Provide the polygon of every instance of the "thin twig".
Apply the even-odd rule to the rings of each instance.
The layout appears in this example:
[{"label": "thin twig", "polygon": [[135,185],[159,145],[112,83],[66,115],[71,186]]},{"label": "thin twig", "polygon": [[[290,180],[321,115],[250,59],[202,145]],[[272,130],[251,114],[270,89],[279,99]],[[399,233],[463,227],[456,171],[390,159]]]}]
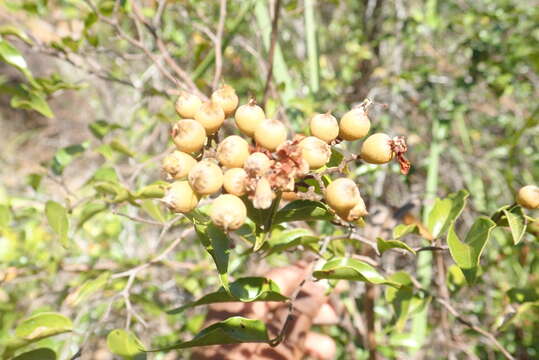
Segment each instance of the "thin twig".
[{"label": "thin twig", "polygon": [[263,102],[262,102],[264,109],[268,98],[270,85],[273,74],[274,55],[277,41],[278,27],[278,22],[280,11],[281,4],[281,0],[276,0],[274,6],[274,11],[272,25],[270,45],[268,57],[268,71],[264,90],[263,95]]},{"label": "thin twig", "polygon": [[212,89],[215,91],[221,78],[223,62],[222,59],[222,43],[224,28],[227,12],[227,0],[220,0],[220,13],[216,36],[215,39],[215,67],[214,78],[212,84]]}]

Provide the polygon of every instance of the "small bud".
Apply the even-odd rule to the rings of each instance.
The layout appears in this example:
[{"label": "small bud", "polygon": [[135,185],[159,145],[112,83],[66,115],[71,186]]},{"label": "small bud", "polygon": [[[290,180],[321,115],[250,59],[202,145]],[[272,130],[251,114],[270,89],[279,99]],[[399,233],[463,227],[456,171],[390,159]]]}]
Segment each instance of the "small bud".
[{"label": "small bud", "polygon": [[246,160],[249,156],[249,145],[244,139],[239,136],[235,135],[231,135],[226,138],[218,145],[217,152],[217,158],[222,165],[228,168],[242,168]]},{"label": "small bud", "polygon": [[172,132],[172,137],[177,149],[183,152],[190,153],[198,152],[204,145],[206,141],[206,133],[202,125],[196,121],[191,119],[179,120],[173,127]]},{"label": "small bud", "polygon": [[189,183],[196,193],[203,195],[209,195],[219,191],[223,184],[223,173],[219,166],[211,160],[205,159],[196,164],[189,173],[188,178]]},{"label": "small bud", "polygon": [[247,216],[247,210],[245,205],[239,197],[229,194],[223,194],[216,198],[211,205],[211,218],[214,224],[222,228],[226,231],[231,230],[236,230],[244,224]]}]

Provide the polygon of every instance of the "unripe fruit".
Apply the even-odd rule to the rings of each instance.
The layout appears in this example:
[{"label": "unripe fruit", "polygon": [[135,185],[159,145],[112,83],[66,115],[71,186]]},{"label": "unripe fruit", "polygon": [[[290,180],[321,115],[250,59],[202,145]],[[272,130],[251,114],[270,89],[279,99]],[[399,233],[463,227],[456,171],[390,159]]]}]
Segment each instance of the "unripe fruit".
[{"label": "unripe fruit", "polygon": [[179,151],[174,151],[166,156],[163,160],[162,165],[163,170],[168,174],[174,179],[180,179],[184,177],[188,174],[191,169],[197,162],[192,156],[186,153]]},{"label": "unripe fruit", "polygon": [[244,139],[239,136],[235,135],[231,135],[226,138],[218,145],[217,150],[217,158],[222,165],[228,168],[236,168],[243,167],[246,160],[250,154],[249,151],[249,144]]},{"label": "unripe fruit", "polygon": [[244,164],[244,169],[249,173],[259,176],[265,175],[269,171],[271,166],[273,162],[263,153],[259,152],[256,152],[249,155]]},{"label": "unripe fruit", "polygon": [[363,143],[361,148],[360,155],[361,159],[368,163],[375,164],[384,164],[390,161],[393,157],[393,150],[391,144],[391,139],[388,135],[381,133],[377,133],[368,137]]},{"label": "unripe fruit", "polygon": [[338,178],[326,187],[325,198],[329,206],[338,213],[348,212],[360,202],[361,198],[359,191],[355,183],[351,179],[345,178]]},{"label": "unripe fruit", "polygon": [[362,107],[358,107],[351,110],[344,114],[340,121],[339,128],[339,135],[342,139],[350,141],[356,140],[362,138],[366,136],[370,129],[370,121],[365,111]]},{"label": "unripe fruit", "polygon": [[331,148],[327,143],[322,140],[314,136],[310,136],[305,138],[299,143],[299,147],[301,150],[302,158],[306,160],[308,164],[310,169],[317,169],[325,165],[329,160],[331,156]]},{"label": "unripe fruit", "polygon": [[245,170],[241,168],[231,168],[224,173],[223,186],[226,192],[238,196],[243,196],[246,192],[246,183],[248,176]]},{"label": "unripe fruit", "polygon": [[258,126],[261,122],[265,120],[265,114],[263,110],[260,106],[256,105],[256,103],[252,98],[248,104],[242,105],[236,110],[235,115],[235,122],[240,131],[246,135],[251,137],[254,136],[255,131]]},{"label": "unripe fruit", "polygon": [[529,209],[539,209],[539,187],[532,185],[526,185],[519,190],[517,196],[517,202],[523,207]]},{"label": "unripe fruit", "polygon": [[310,124],[310,131],[312,135],[328,143],[334,140],[339,134],[339,125],[336,118],[329,113],[324,114],[317,114],[311,119]]},{"label": "unripe fruit", "polygon": [[257,144],[271,151],[275,150],[278,146],[285,142],[287,137],[287,131],[285,125],[281,122],[277,120],[266,119],[258,125],[255,131],[254,137]]},{"label": "unripe fruit", "polygon": [[211,101],[221,107],[227,117],[233,114],[237,107],[239,102],[238,96],[237,96],[235,91],[232,87],[225,84],[219,89],[212,93],[211,97]]},{"label": "unripe fruit", "polygon": [[199,199],[198,195],[194,191],[190,185],[187,181],[176,181],[171,184],[163,200],[169,207],[173,211],[179,213],[186,213],[191,211],[197,206]]},{"label": "unripe fruit", "polygon": [[366,206],[363,200],[360,195],[358,203],[352,208],[348,210],[336,211],[339,216],[346,221],[351,222],[355,221],[362,217],[367,215],[368,213]]},{"label": "unripe fruit", "polygon": [[216,198],[212,203],[210,216],[214,224],[226,230],[235,230],[242,226],[246,220],[247,212],[246,206],[240,198],[234,195],[228,194],[223,194]]},{"label": "unripe fruit", "polygon": [[270,207],[273,200],[276,196],[272,189],[270,184],[268,180],[263,176],[257,183],[253,200],[253,204],[254,208],[259,209],[267,209]]},{"label": "unripe fruit", "polygon": [[182,92],[178,98],[175,104],[175,108],[177,113],[183,118],[188,118],[192,119],[197,111],[201,108],[202,102],[196,95],[185,92]]},{"label": "unripe fruit", "polygon": [[184,152],[189,153],[198,152],[204,145],[206,141],[206,133],[204,127],[196,121],[191,119],[177,121],[172,130],[172,137],[177,149]]},{"label": "unripe fruit", "polygon": [[223,125],[225,118],[225,114],[223,110],[219,105],[212,102],[205,102],[196,113],[193,118],[200,123],[206,131],[206,135],[210,135],[214,133]]},{"label": "unripe fruit", "polygon": [[211,160],[205,159],[196,164],[189,173],[188,178],[189,183],[196,193],[203,195],[208,195],[219,191],[223,184],[223,173],[219,166]]}]

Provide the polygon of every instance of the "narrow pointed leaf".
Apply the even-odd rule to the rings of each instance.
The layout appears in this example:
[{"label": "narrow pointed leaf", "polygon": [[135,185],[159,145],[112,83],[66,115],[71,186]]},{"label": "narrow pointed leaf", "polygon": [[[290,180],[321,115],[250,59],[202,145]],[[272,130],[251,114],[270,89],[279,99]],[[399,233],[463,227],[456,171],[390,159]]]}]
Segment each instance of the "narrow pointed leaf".
[{"label": "narrow pointed leaf", "polygon": [[329,261],[323,266],[321,270],[315,271],[313,274],[316,279],[337,279],[359,281],[369,282],[375,284],[382,284],[395,285],[395,283],[387,280],[374,268],[370,265],[359,260],[348,258],[339,258]]},{"label": "narrow pointed leaf", "polygon": [[505,209],[504,208],[503,212],[507,220],[508,225],[515,245],[519,243],[526,231],[526,220],[523,213],[522,214],[522,210],[519,206],[515,212],[511,212]]},{"label": "narrow pointed leaf", "polygon": [[387,241],[381,238],[377,238],[377,246],[380,253],[381,254],[382,254],[386,251],[394,248],[398,248],[403,249],[415,255],[416,253],[414,250],[405,243],[401,241],[397,240],[387,240]]},{"label": "narrow pointed leaf", "polygon": [[195,228],[199,240],[209,254],[210,254],[214,261],[220,277],[223,287],[227,290],[229,289],[228,278],[228,269],[230,248],[229,247],[229,238],[223,231],[212,223],[204,223],[194,220]]},{"label": "narrow pointed leaf", "polygon": [[333,215],[329,210],[327,206],[321,202],[308,200],[297,200],[291,202],[276,213],[274,224],[279,224],[284,222],[299,221],[328,220],[333,220]]}]

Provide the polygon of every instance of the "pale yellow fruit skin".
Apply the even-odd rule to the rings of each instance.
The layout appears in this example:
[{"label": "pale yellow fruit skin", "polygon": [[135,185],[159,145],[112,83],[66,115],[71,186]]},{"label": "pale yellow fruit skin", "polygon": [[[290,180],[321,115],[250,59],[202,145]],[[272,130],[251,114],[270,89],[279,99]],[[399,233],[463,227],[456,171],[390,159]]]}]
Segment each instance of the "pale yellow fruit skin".
[{"label": "pale yellow fruit skin", "polygon": [[311,119],[310,124],[310,129],[311,135],[316,137],[328,143],[329,143],[336,139],[339,134],[339,125],[335,117],[328,113],[329,114],[317,114]]},{"label": "pale yellow fruit skin", "polygon": [[267,119],[259,124],[255,131],[254,137],[257,144],[271,151],[273,151],[280,145],[286,141],[287,135],[287,131],[285,125],[281,122],[277,120]]},{"label": "pale yellow fruit skin", "polygon": [[263,109],[259,106],[255,104],[246,104],[239,106],[235,113],[235,122],[240,131],[244,134],[250,137],[253,137],[256,129],[261,122],[265,120],[266,117]]},{"label": "pale yellow fruit skin", "polygon": [[532,185],[526,185],[519,190],[517,196],[517,200],[518,204],[525,208],[530,209],[539,209],[539,187]]},{"label": "pale yellow fruit skin", "polygon": [[245,170],[241,168],[231,168],[224,172],[223,186],[226,192],[238,196],[243,196],[246,192],[246,183],[248,176]]},{"label": "pale yellow fruit skin", "polygon": [[191,211],[196,208],[199,201],[199,197],[194,191],[190,185],[187,181],[176,181],[171,184],[164,198],[164,202],[168,204],[172,211],[180,213],[186,213]]},{"label": "pale yellow fruit skin", "polygon": [[309,136],[302,140],[299,144],[301,151],[302,157],[306,160],[308,164],[310,169],[317,169],[325,165],[329,160],[331,156],[331,148],[327,143],[322,140],[318,138],[313,136]]},{"label": "pale yellow fruit skin", "polygon": [[359,191],[353,180],[346,178],[338,178],[326,187],[325,198],[329,206],[338,213],[346,212],[355,207],[360,202],[361,198]]},{"label": "pale yellow fruit skin", "polygon": [[238,168],[243,167],[246,160],[250,154],[249,151],[249,144],[244,139],[239,136],[235,135],[231,135],[226,138],[218,145],[217,150],[217,158],[222,165],[228,168]]},{"label": "pale yellow fruit skin", "polygon": [[247,216],[247,210],[245,205],[239,197],[231,194],[223,194],[216,198],[211,205],[210,216],[214,224],[226,230],[236,230],[244,224]]},{"label": "pale yellow fruit skin", "polygon": [[375,164],[384,164],[389,162],[393,157],[393,151],[391,147],[390,142],[391,138],[387,135],[382,133],[377,133],[368,137],[363,143],[361,147],[360,156],[362,160],[368,163]]},{"label": "pale yellow fruit skin", "polygon": [[176,111],[180,117],[184,118],[188,118],[192,119],[197,111],[201,108],[202,102],[198,96],[186,92],[182,92],[175,103],[175,107]]},{"label": "pale yellow fruit skin", "polygon": [[206,135],[211,135],[215,133],[223,125],[225,118],[225,114],[222,108],[218,105],[212,102],[205,102],[196,113],[193,118],[202,125],[206,131]]},{"label": "pale yellow fruit skin", "polygon": [[339,135],[342,139],[350,141],[356,140],[365,137],[368,133],[370,129],[371,124],[367,114],[362,108],[356,108],[351,110],[344,114],[340,121],[339,128]]},{"label": "pale yellow fruit skin", "polygon": [[168,174],[174,179],[180,179],[184,177],[188,174],[191,169],[197,162],[192,156],[186,153],[177,150],[167,155],[163,160],[162,165],[163,170]]},{"label": "pale yellow fruit skin", "polygon": [[238,107],[239,99],[235,92],[233,88],[227,85],[222,85],[224,86],[212,93],[211,97],[211,101],[221,107],[227,117],[233,114],[237,107]]},{"label": "pale yellow fruit skin", "polygon": [[194,120],[190,119],[179,120],[174,126],[173,131],[175,135],[173,138],[173,142],[175,143],[177,149],[182,152],[191,153],[198,152],[204,145],[206,141],[206,133],[204,128],[201,124]]},{"label": "pale yellow fruit skin", "polygon": [[275,192],[271,188],[271,186],[267,178],[263,177],[259,179],[259,180],[256,186],[255,192],[253,200],[253,206],[257,209],[268,209],[271,205],[273,200],[276,196]]},{"label": "pale yellow fruit skin", "polygon": [[264,153],[256,152],[249,155],[244,164],[244,169],[249,173],[260,176],[265,175],[269,170],[273,163],[271,159],[269,159]]},{"label": "pale yellow fruit skin", "polygon": [[199,162],[191,169],[188,175],[188,179],[189,183],[195,192],[201,195],[209,195],[218,192],[221,188],[223,184],[223,173],[220,167],[215,162],[206,159]]},{"label": "pale yellow fruit skin", "polygon": [[360,195],[358,203],[352,208],[348,210],[336,211],[339,216],[346,221],[351,222],[355,221],[364,216],[368,215],[368,210],[367,212],[366,206],[363,199],[362,199]]}]

